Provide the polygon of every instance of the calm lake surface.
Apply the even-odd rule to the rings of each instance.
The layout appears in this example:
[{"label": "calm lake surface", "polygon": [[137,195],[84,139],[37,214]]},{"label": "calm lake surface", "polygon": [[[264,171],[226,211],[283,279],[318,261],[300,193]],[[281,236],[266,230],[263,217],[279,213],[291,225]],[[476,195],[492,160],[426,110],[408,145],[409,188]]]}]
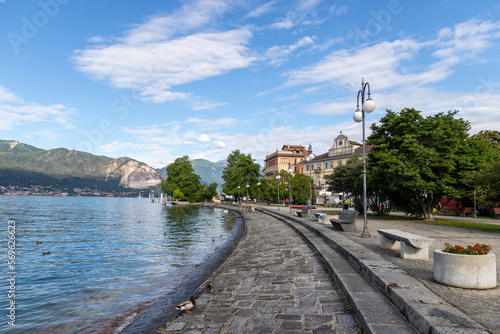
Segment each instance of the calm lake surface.
[{"label": "calm lake surface", "polygon": [[[0,249],[1,274],[0,279],[0,333],[118,333],[162,297],[167,310],[173,310],[181,297],[186,298],[187,289],[185,283],[200,275],[200,270],[207,270],[206,266],[220,250],[232,243],[238,224],[242,222],[231,211],[227,212],[220,208],[171,206],[162,206],[158,203],[149,203],[147,199],[126,198],[16,196],[0,196],[0,228],[2,235]],[[9,221],[15,221],[15,269],[8,267],[9,234]],[[8,324],[9,304],[15,300],[15,328]],[[9,297],[9,273],[15,271],[15,298]]]}]

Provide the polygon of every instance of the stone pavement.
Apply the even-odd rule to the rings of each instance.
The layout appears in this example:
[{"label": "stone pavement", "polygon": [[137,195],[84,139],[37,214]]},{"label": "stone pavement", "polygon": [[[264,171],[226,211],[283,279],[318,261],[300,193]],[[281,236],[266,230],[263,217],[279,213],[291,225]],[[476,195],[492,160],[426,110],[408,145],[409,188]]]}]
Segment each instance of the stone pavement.
[{"label": "stone pavement", "polygon": [[[360,238],[363,225],[363,220],[362,216],[356,221],[359,232],[347,232],[337,233],[337,238],[346,238],[367,249],[374,255],[379,256],[400,268],[417,280],[428,289],[455,308],[486,327],[487,332],[493,333],[500,334],[500,286],[494,289],[482,290],[465,289],[449,287],[435,282],[433,278],[433,260],[432,253],[434,249],[444,249],[444,242],[465,246],[471,244],[480,243],[491,244],[493,252],[497,253],[497,281],[500,281],[500,264],[498,257],[500,246],[500,234],[496,232],[484,231],[472,229],[416,223],[378,219],[369,217],[368,226],[371,236],[370,238]],[[401,259],[398,251],[379,249],[379,235],[376,229],[396,229],[421,235],[435,239],[429,248],[430,254],[429,261]],[[330,233],[330,226],[314,222],[308,219],[294,218],[302,220],[313,228],[324,229],[326,234]],[[474,329],[475,325],[464,319],[457,319],[473,329],[457,328],[461,333],[468,332],[486,332],[486,330]],[[498,224],[498,221],[460,217],[448,217],[457,220],[484,223]],[[370,266],[368,259],[363,259],[361,254],[361,260],[357,259],[361,266]],[[400,278],[396,269],[391,279],[390,274],[386,279],[396,281]],[[352,247],[346,251],[347,256],[357,257]],[[281,214],[286,213],[288,216],[288,209],[281,208]],[[426,310],[421,310],[424,317],[429,315],[424,314]],[[367,271],[368,276],[374,273]],[[316,211],[330,211],[332,210],[314,210]],[[408,304],[400,307],[408,308]],[[453,333],[455,328],[449,327]],[[267,208],[276,211],[276,208]]]},{"label": "stone pavement", "polygon": [[[434,282],[432,276],[432,256],[426,261],[400,259],[398,252],[380,249],[377,228],[397,229],[435,238],[430,250],[444,247],[444,242],[465,245],[478,242],[491,244],[494,250],[500,248],[500,239],[498,233],[451,227],[395,221],[386,221],[369,218],[370,238],[361,238],[359,233],[339,233],[332,230],[331,225],[322,224],[307,218],[300,218],[288,213],[288,208],[260,207],[277,219],[258,213],[246,214],[248,231],[231,257],[221,268],[220,273],[213,276],[214,292],[201,294],[194,312],[179,317],[166,329],[159,329],[154,333],[356,333],[361,330],[367,333],[456,333],[467,334],[500,333],[499,320],[500,288],[485,290],[473,290],[448,287]],[[282,222],[294,228],[320,256],[312,252],[302,239]],[[358,230],[362,230],[363,218],[357,220]],[[332,276],[325,270],[326,265]]]},{"label": "stone pavement", "polygon": [[191,314],[180,315],[167,328],[157,329],[155,333],[266,333],[358,333],[358,326],[349,310],[349,306],[342,298],[336,285],[319,258],[297,234],[283,223],[267,215],[260,213],[246,214],[247,233],[235,251],[212,281],[214,288],[213,292],[205,292],[200,295],[195,308]]},{"label": "stone pavement", "polygon": [[[497,282],[500,282],[500,234],[496,232],[477,230],[457,227],[393,221],[368,218],[368,228],[372,238],[361,238],[359,233],[350,232],[344,234],[349,239],[365,247],[401,268],[423,283],[428,288],[451,304],[482,324],[493,333],[500,334],[500,286],[494,289],[480,290],[456,288],[440,284],[433,280],[433,259],[432,252],[436,249],[444,249],[445,242],[465,246],[478,243],[492,245],[492,252],[497,253]],[[396,229],[433,238],[434,242],[429,247],[430,255],[428,261],[408,260],[401,259],[397,251],[379,249],[379,235],[376,229]],[[358,229],[362,232],[363,220],[357,220]]]}]

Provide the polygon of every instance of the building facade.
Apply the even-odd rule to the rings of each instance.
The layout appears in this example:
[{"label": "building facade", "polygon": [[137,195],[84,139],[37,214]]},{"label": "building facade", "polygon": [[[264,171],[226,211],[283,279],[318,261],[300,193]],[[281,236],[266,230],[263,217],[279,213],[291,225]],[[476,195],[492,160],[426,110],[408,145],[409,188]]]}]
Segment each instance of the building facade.
[{"label": "building facade", "polygon": [[[353,155],[362,155],[362,144],[354,141],[350,141],[346,135],[341,133],[335,139],[331,148],[325,153],[315,156],[310,162],[302,161],[302,169],[304,174],[309,175],[314,179],[314,186],[316,194],[316,200],[317,204],[332,203],[338,203],[344,200],[343,194],[333,193],[327,190],[328,186],[325,181],[325,175],[331,174],[336,167],[344,165]],[[368,153],[371,147],[366,146],[366,153]]]},{"label": "building facade", "polygon": [[272,176],[278,174],[282,170],[288,170],[290,165],[292,170],[292,175],[304,173],[304,165],[300,163],[302,163],[310,153],[304,146],[300,145],[284,145],[281,150],[278,150],[266,156],[264,163],[263,176],[269,180],[271,180]]}]

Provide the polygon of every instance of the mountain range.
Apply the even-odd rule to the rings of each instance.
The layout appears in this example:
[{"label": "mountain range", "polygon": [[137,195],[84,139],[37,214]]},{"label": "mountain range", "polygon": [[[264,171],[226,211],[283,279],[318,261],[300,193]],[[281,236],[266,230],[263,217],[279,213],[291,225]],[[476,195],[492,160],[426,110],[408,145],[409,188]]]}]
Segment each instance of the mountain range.
[{"label": "mountain range", "polygon": [[[165,179],[166,172],[165,168],[155,169],[146,164],[127,157],[115,158],[94,155],[89,153],[61,148],[45,150],[14,140],[0,140],[0,192],[7,187],[27,188],[38,187],[54,189],[70,193],[78,192],[83,189],[114,193],[141,190],[159,190],[160,182]],[[193,159],[194,170],[200,177],[202,183],[208,184],[214,182],[222,184],[222,173],[227,161],[211,162],[204,159]]]},{"label": "mountain range", "polygon": [[71,192],[81,188],[111,192],[140,189],[158,188],[160,183],[165,177],[153,168],[141,162],[125,157],[115,159],[103,156],[97,156],[89,153],[61,148],[45,150],[13,140],[0,140],[0,186],[29,187],[33,186],[50,187]]},{"label": "mountain range", "polygon": [[[223,184],[222,175],[223,171],[227,164],[227,161],[225,160],[214,162],[204,159],[192,159],[193,167],[196,174],[200,176],[201,182],[205,184],[209,184],[213,182],[217,183],[219,186]],[[166,167],[158,168],[157,171],[167,176]]]}]

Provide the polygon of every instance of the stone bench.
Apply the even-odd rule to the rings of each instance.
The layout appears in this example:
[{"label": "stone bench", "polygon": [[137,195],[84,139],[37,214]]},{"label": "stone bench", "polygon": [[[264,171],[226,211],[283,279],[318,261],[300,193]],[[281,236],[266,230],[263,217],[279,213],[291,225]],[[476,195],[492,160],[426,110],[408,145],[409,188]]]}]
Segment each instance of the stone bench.
[{"label": "stone bench", "polygon": [[[380,247],[383,249],[400,249],[400,256],[404,259],[411,259],[428,260],[429,256],[429,246],[435,240],[433,239],[411,233],[395,230],[377,230],[380,235]],[[395,242],[399,240],[399,244]]]},{"label": "stone bench", "polygon": [[307,206],[303,206],[305,207],[302,207],[301,211],[296,211],[297,216],[301,217],[305,217],[302,215],[306,215],[308,213],[309,207]]},{"label": "stone bench", "polygon": [[324,221],[324,217],[329,215],[325,213],[314,212],[315,217],[317,218],[319,223],[322,223]]},{"label": "stone bench", "polygon": [[347,232],[356,232],[357,230],[355,222],[358,212],[354,210],[345,210],[340,214],[338,219],[334,218],[329,219],[331,223],[333,226],[334,230],[338,231]]}]

